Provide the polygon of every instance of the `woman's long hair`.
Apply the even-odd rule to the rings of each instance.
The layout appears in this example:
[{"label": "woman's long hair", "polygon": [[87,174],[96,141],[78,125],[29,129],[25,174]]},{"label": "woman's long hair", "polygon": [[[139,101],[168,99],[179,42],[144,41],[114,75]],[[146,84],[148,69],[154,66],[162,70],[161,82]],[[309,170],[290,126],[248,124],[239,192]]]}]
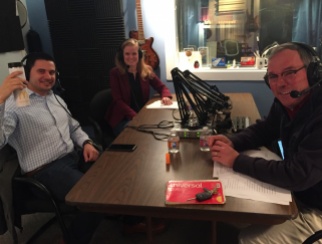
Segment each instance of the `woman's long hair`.
[{"label": "woman's long hair", "polygon": [[138,51],[138,55],[139,59],[137,65],[137,71],[140,75],[143,80],[149,79],[153,78],[155,74],[154,73],[151,66],[147,65],[144,60],[144,55],[141,49],[140,50],[139,42],[135,39],[132,38],[125,40],[120,47],[115,57],[115,61],[116,67],[120,70],[121,74],[125,74],[128,70],[128,66],[125,64],[124,60],[124,56],[123,54],[125,47],[129,46],[133,46],[137,47]]}]

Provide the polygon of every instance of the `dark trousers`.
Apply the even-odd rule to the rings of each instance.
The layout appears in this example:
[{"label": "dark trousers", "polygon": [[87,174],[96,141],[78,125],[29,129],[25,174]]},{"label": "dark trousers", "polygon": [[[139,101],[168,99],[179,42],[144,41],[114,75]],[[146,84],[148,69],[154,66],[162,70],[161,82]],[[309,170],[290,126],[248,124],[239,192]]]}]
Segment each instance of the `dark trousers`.
[{"label": "dark trousers", "polygon": [[[49,165],[35,174],[33,177],[38,180],[42,183],[53,193],[54,197],[63,202],[65,201],[65,197],[67,194],[83,175],[83,173],[79,168],[80,158],[76,151],[69,154],[53,162]],[[75,217],[71,224],[69,228],[72,238],[72,243],[90,243],[91,238],[100,222],[103,218],[103,216],[99,214],[91,213],[79,212]]]}]

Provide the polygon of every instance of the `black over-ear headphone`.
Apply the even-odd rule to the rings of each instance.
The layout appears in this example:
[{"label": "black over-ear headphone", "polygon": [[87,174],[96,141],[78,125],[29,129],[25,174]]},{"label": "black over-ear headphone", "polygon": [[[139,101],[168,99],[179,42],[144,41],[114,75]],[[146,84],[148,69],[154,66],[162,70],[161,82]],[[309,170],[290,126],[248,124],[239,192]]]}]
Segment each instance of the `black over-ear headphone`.
[{"label": "black over-ear headphone", "polygon": [[[309,84],[310,87],[321,80],[322,76],[322,64],[318,55],[316,51],[310,46],[304,43],[296,42],[290,42],[295,45],[296,45],[307,52],[307,54],[311,55],[312,59],[311,61],[306,68],[307,72],[307,77]],[[269,87],[268,75],[266,72],[266,75],[264,77],[265,82],[268,86]]]},{"label": "black over-ear headphone", "polygon": [[25,63],[24,62],[28,59],[29,55],[28,53],[27,55],[26,55],[22,58],[21,63],[24,68],[25,76],[28,81],[29,81],[30,75],[30,68],[27,68]]},{"label": "black over-ear headphone", "polygon": [[[31,69],[34,65],[36,60],[46,60],[54,62],[56,66],[56,64],[55,59],[50,55],[46,53],[42,52],[33,52],[26,55],[26,56],[22,58],[21,63],[23,65],[25,73],[26,78],[29,82],[30,77],[30,73]],[[61,93],[65,91],[60,82],[59,75],[59,73],[56,69],[56,82],[54,88],[53,86],[53,90],[59,92],[57,93]]]},{"label": "black over-ear headphone", "polygon": [[140,45],[138,41],[139,40],[137,40],[133,38],[129,38],[122,42],[122,43],[119,47],[118,51],[117,52],[117,56],[119,61],[124,64],[124,59],[123,50],[127,43],[131,43],[135,44],[137,43],[139,47],[138,49],[138,53],[139,59],[140,61],[143,57],[143,52],[140,47]]}]

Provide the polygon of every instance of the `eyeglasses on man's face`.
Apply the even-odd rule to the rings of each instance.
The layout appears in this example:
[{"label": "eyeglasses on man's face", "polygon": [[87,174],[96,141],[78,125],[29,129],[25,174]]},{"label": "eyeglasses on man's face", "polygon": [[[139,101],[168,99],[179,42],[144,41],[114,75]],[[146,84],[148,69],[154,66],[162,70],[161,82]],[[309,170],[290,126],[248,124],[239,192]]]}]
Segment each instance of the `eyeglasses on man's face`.
[{"label": "eyeglasses on man's face", "polygon": [[305,65],[297,69],[288,70],[284,71],[279,74],[269,73],[267,76],[269,82],[272,83],[277,82],[280,75],[283,79],[283,80],[287,82],[291,82],[295,79],[297,72],[301,70],[306,67]]}]

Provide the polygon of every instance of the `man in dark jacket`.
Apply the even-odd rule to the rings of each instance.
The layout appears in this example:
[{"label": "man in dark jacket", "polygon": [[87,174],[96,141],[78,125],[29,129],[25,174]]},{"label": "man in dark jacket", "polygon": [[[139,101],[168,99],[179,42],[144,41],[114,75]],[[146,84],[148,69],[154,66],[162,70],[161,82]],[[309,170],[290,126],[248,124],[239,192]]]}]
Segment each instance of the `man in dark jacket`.
[{"label": "man in dark jacket", "polygon": [[[267,72],[265,80],[275,96],[271,109],[266,119],[260,121],[234,136],[228,137],[221,135],[215,135],[208,140],[211,150],[213,160],[227,166],[232,167],[234,171],[242,173],[264,182],[291,190],[299,208],[299,214],[297,218],[285,222],[279,225],[269,226],[250,226],[240,232],[239,243],[301,243],[308,237],[316,231],[322,229],[322,88],[320,84],[322,70],[320,61],[314,50],[310,47],[300,43],[286,43],[273,48],[270,55]],[[242,154],[238,152],[263,146],[269,146],[279,139],[283,142],[284,154],[284,160],[279,161],[254,158]]]}]

